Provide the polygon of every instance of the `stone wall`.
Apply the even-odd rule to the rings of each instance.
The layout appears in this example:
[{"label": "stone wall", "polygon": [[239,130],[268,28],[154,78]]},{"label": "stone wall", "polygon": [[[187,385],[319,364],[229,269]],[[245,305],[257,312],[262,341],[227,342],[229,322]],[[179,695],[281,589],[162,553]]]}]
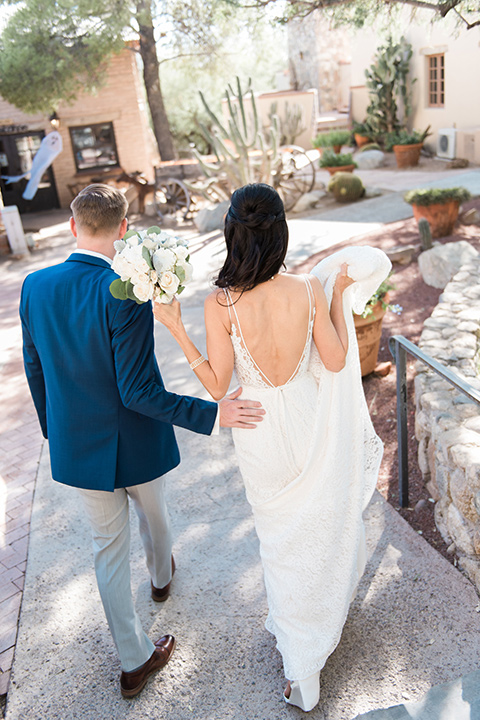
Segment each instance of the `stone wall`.
[{"label": "stone wall", "polygon": [[[435,502],[435,521],[451,552],[456,554],[460,566],[480,591],[480,407],[420,362],[416,362],[415,384],[416,412],[416,435],[419,442],[419,464],[428,488]],[[431,317],[426,320],[419,345],[422,350],[450,368],[476,389],[480,391],[480,255],[462,267],[445,288]]]}]

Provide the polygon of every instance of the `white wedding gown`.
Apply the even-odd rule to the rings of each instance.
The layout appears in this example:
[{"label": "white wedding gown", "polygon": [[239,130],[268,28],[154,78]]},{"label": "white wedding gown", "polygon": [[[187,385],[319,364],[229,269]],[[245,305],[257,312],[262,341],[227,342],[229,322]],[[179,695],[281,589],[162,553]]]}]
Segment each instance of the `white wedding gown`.
[{"label": "white wedding gown", "polygon": [[368,299],[388,273],[391,263],[382,251],[366,247],[351,247],[330,256],[312,271],[320,279],[330,303],[335,279],[343,262],[347,262],[349,275],[357,282],[344,292],[344,310],[350,339],[345,368],[337,374],[324,368],[312,339],[314,308],[308,281],[305,277],[311,305],[310,320],[306,345],[296,371],[286,384],[275,387],[261,372],[245,345],[235,306],[231,306],[231,336],[235,357],[235,372],[245,398],[260,401],[267,413],[253,433],[234,428],[233,434],[237,457],[258,534],[269,610],[266,628],[275,635],[287,678],[300,682],[319,672],[339,641],[350,604],[365,566],[365,544],[362,514],[374,490],[383,447],[372,426],[363,392],[352,311],[361,312]]}]

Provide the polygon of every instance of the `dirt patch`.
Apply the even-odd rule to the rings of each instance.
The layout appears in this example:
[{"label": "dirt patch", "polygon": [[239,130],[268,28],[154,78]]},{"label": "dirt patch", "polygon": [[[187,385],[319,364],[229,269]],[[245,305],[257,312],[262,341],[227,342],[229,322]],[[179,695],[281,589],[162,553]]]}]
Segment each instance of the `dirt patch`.
[{"label": "dirt patch", "polygon": [[[434,505],[425,486],[417,461],[418,445],[414,435],[415,404],[413,391],[414,359],[407,355],[408,410],[409,508],[399,508],[398,479],[398,464],[396,414],[396,375],[394,367],[386,377],[367,376],[363,381],[365,395],[375,429],[383,441],[385,448],[377,487],[388,502],[436,549],[451,562],[456,564],[455,557],[447,553],[447,548],[434,522]],[[430,316],[442,291],[428,286],[424,283],[418,268],[419,238],[416,222],[414,218],[384,225],[380,230],[341,244],[315,255],[294,268],[293,272],[307,272],[323,258],[348,245],[369,245],[384,250],[407,245],[415,245],[417,249],[414,259],[405,266],[394,263],[392,281],[396,287],[390,294],[392,303],[396,303],[404,307],[400,316],[388,311],[384,318],[379,357],[379,362],[392,360],[388,346],[388,339],[393,335],[403,335],[414,343],[418,343],[425,319]],[[480,252],[480,234],[478,226],[468,226],[457,223],[453,235],[438,240],[442,243],[466,239]],[[480,197],[464,204],[462,212],[474,207],[480,211]]]}]

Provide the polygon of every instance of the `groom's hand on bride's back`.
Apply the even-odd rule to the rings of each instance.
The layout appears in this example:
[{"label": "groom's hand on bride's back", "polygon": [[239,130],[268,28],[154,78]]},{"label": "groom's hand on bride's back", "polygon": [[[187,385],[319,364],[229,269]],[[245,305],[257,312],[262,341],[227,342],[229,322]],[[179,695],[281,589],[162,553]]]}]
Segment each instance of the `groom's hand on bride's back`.
[{"label": "groom's hand on bride's back", "polygon": [[219,402],[220,414],[220,426],[225,427],[234,427],[248,429],[255,429],[258,422],[262,421],[265,411],[259,402],[239,399],[238,398],[242,392],[242,388],[240,387]]}]

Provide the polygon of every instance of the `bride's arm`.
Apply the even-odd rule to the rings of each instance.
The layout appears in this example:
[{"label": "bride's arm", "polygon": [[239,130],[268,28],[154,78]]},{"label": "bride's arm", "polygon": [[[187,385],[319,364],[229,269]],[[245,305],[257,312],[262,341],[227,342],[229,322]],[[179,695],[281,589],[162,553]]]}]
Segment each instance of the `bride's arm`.
[{"label": "bride's arm", "polygon": [[[205,302],[205,322],[207,334],[207,349],[208,357],[193,369],[200,381],[214,399],[219,400],[223,398],[227,391],[232,377],[234,362],[234,356],[228,328],[225,324],[225,309],[216,302],[216,291],[208,296]],[[180,304],[175,298],[171,305],[154,303],[154,314],[156,319],[164,324],[182,349],[189,364],[194,363],[197,359],[201,358],[201,354],[187,333],[182,321]]]},{"label": "bride's arm", "polygon": [[327,369],[334,372],[340,371],[344,366],[348,348],[348,334],[343,309],[343,291],[354,282],[347,274],[347,267],[345,263],[336,279],[329,311],[327,300],[322,286],[318,278],[310,276],[316,299],[316,313],[313,334],[314,341],[322,361]]}]

